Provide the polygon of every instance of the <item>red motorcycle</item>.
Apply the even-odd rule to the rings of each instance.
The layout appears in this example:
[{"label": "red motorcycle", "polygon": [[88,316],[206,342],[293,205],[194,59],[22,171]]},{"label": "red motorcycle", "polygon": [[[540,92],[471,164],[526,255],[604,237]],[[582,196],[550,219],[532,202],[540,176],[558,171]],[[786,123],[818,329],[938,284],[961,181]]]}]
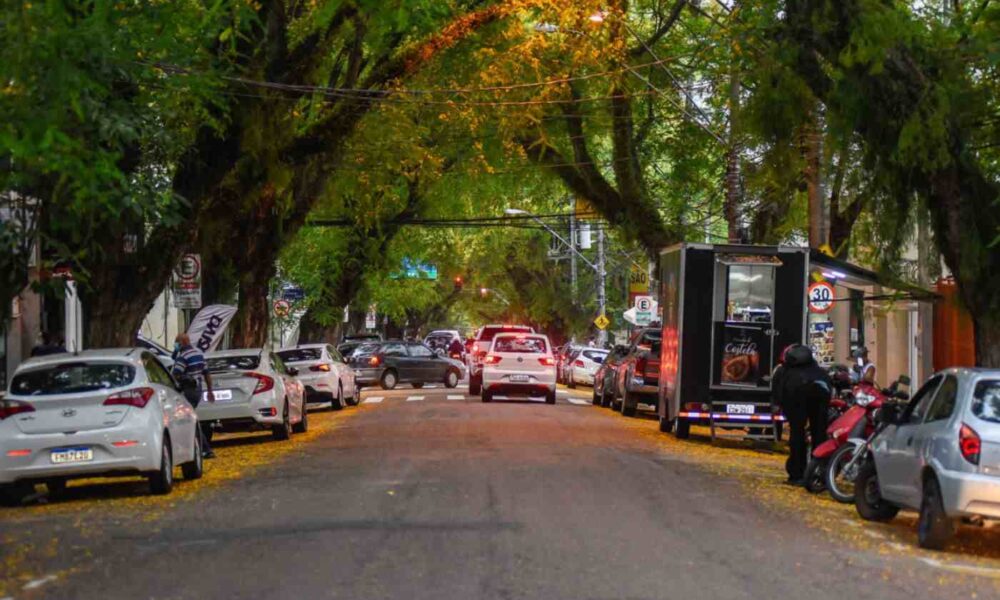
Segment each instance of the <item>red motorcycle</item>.
[{"label": "red motorcycle", "polygon": [[853,482],[866,452],[868,442],[878,431],[877,414],[884,404],[892,398],[908,399],[907,393],[898,391],[899,385],[909,385],[909,377],[902,376],[888,388],[882,390],[874,384],[862,381],[853,388],[849,408],[827,427],[827,440],[813,449],[811,458],[806,474],[806,489],[814,493],[829,490],[832,497],[840,502],[849,503],[854,501],[854,491]]}]

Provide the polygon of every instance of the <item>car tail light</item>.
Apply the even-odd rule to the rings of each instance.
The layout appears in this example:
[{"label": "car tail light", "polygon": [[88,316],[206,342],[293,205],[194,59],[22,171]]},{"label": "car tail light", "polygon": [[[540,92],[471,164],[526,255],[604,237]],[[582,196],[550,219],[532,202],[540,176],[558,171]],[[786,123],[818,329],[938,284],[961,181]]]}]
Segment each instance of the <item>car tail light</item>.
[{"label": "car tail light", "polygon": [[274,379],[266,375],[254,372],[251,372],[246,375],[257,379],[257,383],[253,393],[255,395],[272,390],[274,386]]},{"label": "car tail light", "polygon": [[318,364],[320,365],[315,365],[309,368],[310,371],[319,372],[328,372],[332,369],[329,364]]},{"label": "car tail light", "polygon": [[144,408],[155,392],[152,388],[143,387],[128,390],[111,395],[102,404],[107,406],[114,405],[124,405],[133,406],[139,408]]},{"label": "car tail light", "polygon": [[28,449],[16,449],[7,451],[6,456],[11,457],[21,457],[30,456],[32,450]]},{"label": "car tail light", "polygon": [[557,363],[553,357],[542,357],[538,359],[540,364],[544,366],[553,366]]},{"label": "car tail light", "polygon": [[583,361],[581,360],[577,360],[574,362],[574,366],[580,367],[584,367],[585,365]]},{"label": "car tail light", "polygon": [[970,463],[974,465],[978,465],[980,460],[981,446],[981,439],[976,431],[969,426],[963,423],[959,435],[959,445],[962,456]]},{"label": "car tail light", "polygon": [[265,417],[273,417],[277,415],[277,409],[273,407],[269,407],[267,408],[259,409],[260,414]]},{"label": "car tail light", "polygon": [[30,403],[12,400],[0,400],[0,420],[22,413],[32,412],[36,411]]},{"label": "car tail light", "polygon": [[500,356],[494,355],[486,355],[483,360],[483,364],[494,365],[500,363],[502,359]]}]

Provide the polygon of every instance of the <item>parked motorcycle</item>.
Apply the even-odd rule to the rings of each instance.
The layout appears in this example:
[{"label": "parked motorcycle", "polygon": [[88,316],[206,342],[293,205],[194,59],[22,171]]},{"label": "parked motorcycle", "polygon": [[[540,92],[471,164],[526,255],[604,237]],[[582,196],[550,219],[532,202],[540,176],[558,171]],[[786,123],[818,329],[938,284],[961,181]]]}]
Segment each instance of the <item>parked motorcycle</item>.
[{"label": "parked motorcycle", "polygon": [[893,398],[908,399],[908,394],[897,388],[909,385],[909,378],[903,375],[887,388],[881,389],[871,383],[862,381],[852,388],[849,408],[827,427],[828,440],[814,448],[806,474],[806,489],[815,494],[827,489],[836,500],[843,503],[854,502],[853,483],[866,452],[867,443],[878,431],[876,415],[885,403]]}]

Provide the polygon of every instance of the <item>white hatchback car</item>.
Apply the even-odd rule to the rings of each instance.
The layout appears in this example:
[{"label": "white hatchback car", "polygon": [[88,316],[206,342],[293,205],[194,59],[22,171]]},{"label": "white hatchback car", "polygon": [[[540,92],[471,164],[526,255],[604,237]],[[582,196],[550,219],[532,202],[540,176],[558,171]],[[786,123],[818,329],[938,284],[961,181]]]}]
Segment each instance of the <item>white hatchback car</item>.
[{"label": "white hatchback car", "polygon": [[293,432],[304,433],[308,426],[308,417],[305,405],[303,384],[296,379],[297,369],[287,368],[275,354],[263,349],[216,351],[205,355],[206,364],[212,378],[214,402],[202,401],[196,410],[201,423],[211,423],[211,431],[231,432],[270,429],[276,440],[287,440]]},{"label": "white hatchback car", "polygon": [[593,386],[595,374],[609,353],[609,351],[596,348],[584,348],[577,352],[568,368],[567,384],[571,389],[577,384],[581,384]]},{"label": "white hatchback car", "polygon": [[354,369],[347,365],[343,357],[331,344],[304,344],[291,348],[280,349],[277,354],[287,367],[298,369],[297,379],[305,386],[306,404],[329,404],[332,410],[339,410],[348,405],[358,405],[358,392],[356,388]]},{"label": "white hatchback car", "polygon": [[494,337],[489,351],[483,359],[482,374],[482,402],[490,402],[495,396],[544,396],[547,403],[554,404],[556,399],[556,362],[547,336],[533,333],[500,333]]},{"label": "white hatchback car", "polygon": [[77,354],[59,354],[31,359],[23,363],[12,376],[7,396],[0,401],[0,487],[5,503],[17,504],[32,490],[35,483],[45,483],[51,492],[61,492],[68,479],[93,476],[146,475],[153,493],[164,494],[172,490],[174,465],[181,464],[185,479],[196,479],[202,476],[202,454],[196,430],[197,420],[194,410],[181,393],[167,371],[148,350],[140,348],[85,351]]}]

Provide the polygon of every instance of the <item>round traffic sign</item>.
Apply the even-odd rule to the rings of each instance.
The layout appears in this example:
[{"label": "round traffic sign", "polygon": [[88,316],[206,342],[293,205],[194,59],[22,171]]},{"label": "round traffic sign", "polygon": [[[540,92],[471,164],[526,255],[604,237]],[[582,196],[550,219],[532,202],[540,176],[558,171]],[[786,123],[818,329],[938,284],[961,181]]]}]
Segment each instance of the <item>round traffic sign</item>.
[{"label": "round traffic sign", "polygon": [[834,300],[834,286],[825,281],[822,281],[811,284],[808,290],[808,298],[809,310],[814,313],[827,313],[832,309]]},{"label": "round traffic sign", "polygon": [[201,265],[199,256],[195,254],[186,254],[182,256],[175,270],[177,278],[183,282],[192,282],[197,280],[200,275]]},{"label": "round traffic sign", "polygon": [[291,310],[291,305],[288,301],[284,300],[275,301],[273,307],[275,315],[281,317],[287,316]]}]

